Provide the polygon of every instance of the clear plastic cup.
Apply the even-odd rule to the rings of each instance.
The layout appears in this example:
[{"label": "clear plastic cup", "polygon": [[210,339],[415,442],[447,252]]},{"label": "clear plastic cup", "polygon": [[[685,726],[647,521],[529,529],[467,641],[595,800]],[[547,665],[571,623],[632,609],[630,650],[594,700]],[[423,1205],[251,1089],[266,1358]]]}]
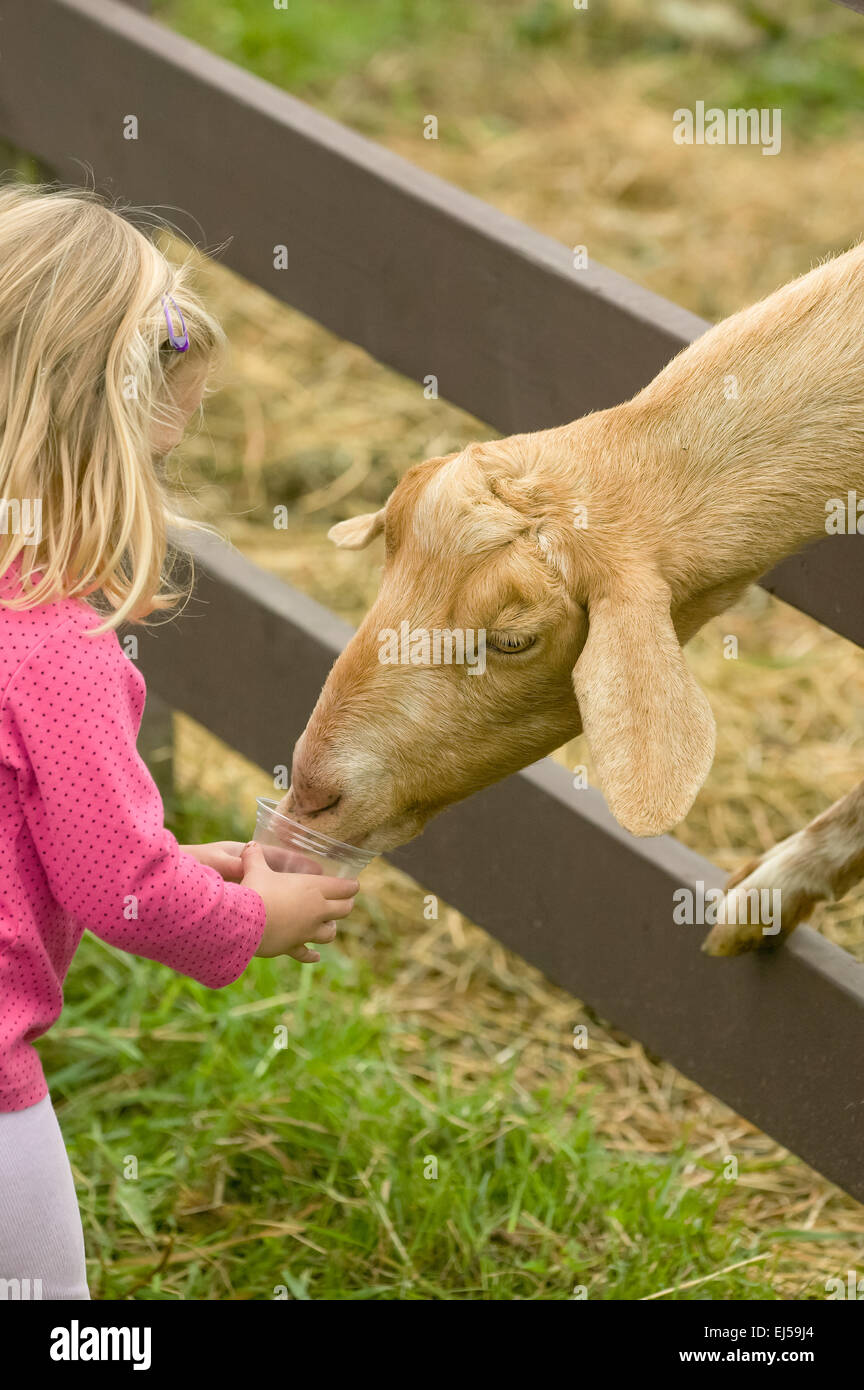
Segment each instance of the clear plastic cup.
[{"label": "clear plastic cup", "polygon": [[258,812],[253,840],[262,846],[265,859],[271,869],[281,872],[318,873],[346,878],[355,878],[378,855],[338,841],[299,823],[276,810],[276,802],[266,798],[257,798]]}]

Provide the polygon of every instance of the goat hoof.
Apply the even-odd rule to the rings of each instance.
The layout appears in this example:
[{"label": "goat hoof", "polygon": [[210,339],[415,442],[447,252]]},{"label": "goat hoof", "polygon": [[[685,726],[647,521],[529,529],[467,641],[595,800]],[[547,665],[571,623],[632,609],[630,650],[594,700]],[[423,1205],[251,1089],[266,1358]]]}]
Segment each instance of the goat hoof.
[{"label": "goat hoof", "polygon": [[777,944],[777,938],[764,938],[761,926],[746,923],[742,924],[733,924],[726,922],[718,922],[712,929],[702,944],[701,949],[705,954],[715,958],[731,957],[740,955]]},{"label": "goat hoof", "polygon": [[773,950],[784,940],[826,894],[814,885],[817,877],[812,859],[801,853],[803,836],[797,835],[776,846],[759,859],[753,860],[731,876],[727,883],[725,896],[718,911],[718,920],[703,944],[702,950],[711,957],[737,956],[755,950]]}]

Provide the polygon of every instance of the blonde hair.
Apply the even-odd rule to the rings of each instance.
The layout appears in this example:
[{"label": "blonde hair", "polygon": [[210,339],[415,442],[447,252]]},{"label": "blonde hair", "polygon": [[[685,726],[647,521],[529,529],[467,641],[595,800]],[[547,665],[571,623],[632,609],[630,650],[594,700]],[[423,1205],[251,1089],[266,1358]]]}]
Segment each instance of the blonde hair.
[{"label": "blonde hair", "polygon": [[[20,534],[0,534],[0,573],[21,556],[22,592],[5,603],[25,609],[63,597],[95,594],[104,618],[98,632],[175,605],[182,594],[169,587],[166,569],[169,529],[204,529],[179,513],[154,464],[152,431],[179,419],[173,401],[182,366],[195,363],[205,371],[224,335],[190,286],[188,268],[170,264],[150,238],[94,193],[13,184],[0,187],[0,499],[29,499],[41,505],[41,533],[35,544]],[[174,300],[188,328],[189,350],[181,353],[170,347],[163,296]]]}]

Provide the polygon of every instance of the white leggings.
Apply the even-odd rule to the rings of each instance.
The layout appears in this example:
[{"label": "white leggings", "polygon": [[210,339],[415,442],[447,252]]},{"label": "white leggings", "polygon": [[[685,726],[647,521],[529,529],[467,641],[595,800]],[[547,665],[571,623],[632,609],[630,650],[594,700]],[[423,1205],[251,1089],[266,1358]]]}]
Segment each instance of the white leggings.
[{"label": "white leggings", "polygon": [[62,1136],[49,1096],[25,1110],[0,1114],[0,1299],[86,1300],[90,1297],[86,1278],[83,1234],[71,1169]]}]

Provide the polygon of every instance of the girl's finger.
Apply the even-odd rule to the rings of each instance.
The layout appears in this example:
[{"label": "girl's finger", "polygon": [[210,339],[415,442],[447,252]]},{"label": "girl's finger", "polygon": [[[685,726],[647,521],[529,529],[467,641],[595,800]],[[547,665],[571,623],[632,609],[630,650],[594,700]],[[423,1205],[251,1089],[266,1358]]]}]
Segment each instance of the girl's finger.
[{"label": "girl's finger", "polygon": [[240,882],[243,877],[243,864],[241,859],[227,852],[214,857],[211,866],[216,869],[224,880],[231,882]]},{"label": "girl's finger", "polygon": [[302,945],[290,949],[287,954],[302,963],[316,963],[320,962],[320,954]]},{"label": "girl's finger", "polygon": [[298,851],[292,851],[293,859],[290,868],[291,872],[321,876],[323,872],[321,865],[315,861],[305,856]]},{"label": "girl's finger", "polygon": [[282,847],[267,845],[261,847],[267,867],[275,872],[291,872],[295,870],[297,857],[294,851]]},{"label": "girl's finger", "polygon": [[359,883],[357,879],[351,879],[323,876],[316,885],[324,897],[330,900],[336,900],[354,897],[359,890]]},{"label": "girl's finger", "polygon": [[327,944],[333,941],[337,934],[337,926],[335,921],[328,920],[318,927],[308,939],[317,943],[323,944]]},{"label": "girl's finger", "polygon": [[322,866],[293,848],[267,845],[265,849],[265,857],[269,867],[275,871],[322,876]]},{"label": "girl's finger", "polygon": [[354,908],[354,899],[352,898],[347,901],[325,901],[322,910],[322,920],[324,923],[328,922],[332,919],[339,919],[347,917]]}]

